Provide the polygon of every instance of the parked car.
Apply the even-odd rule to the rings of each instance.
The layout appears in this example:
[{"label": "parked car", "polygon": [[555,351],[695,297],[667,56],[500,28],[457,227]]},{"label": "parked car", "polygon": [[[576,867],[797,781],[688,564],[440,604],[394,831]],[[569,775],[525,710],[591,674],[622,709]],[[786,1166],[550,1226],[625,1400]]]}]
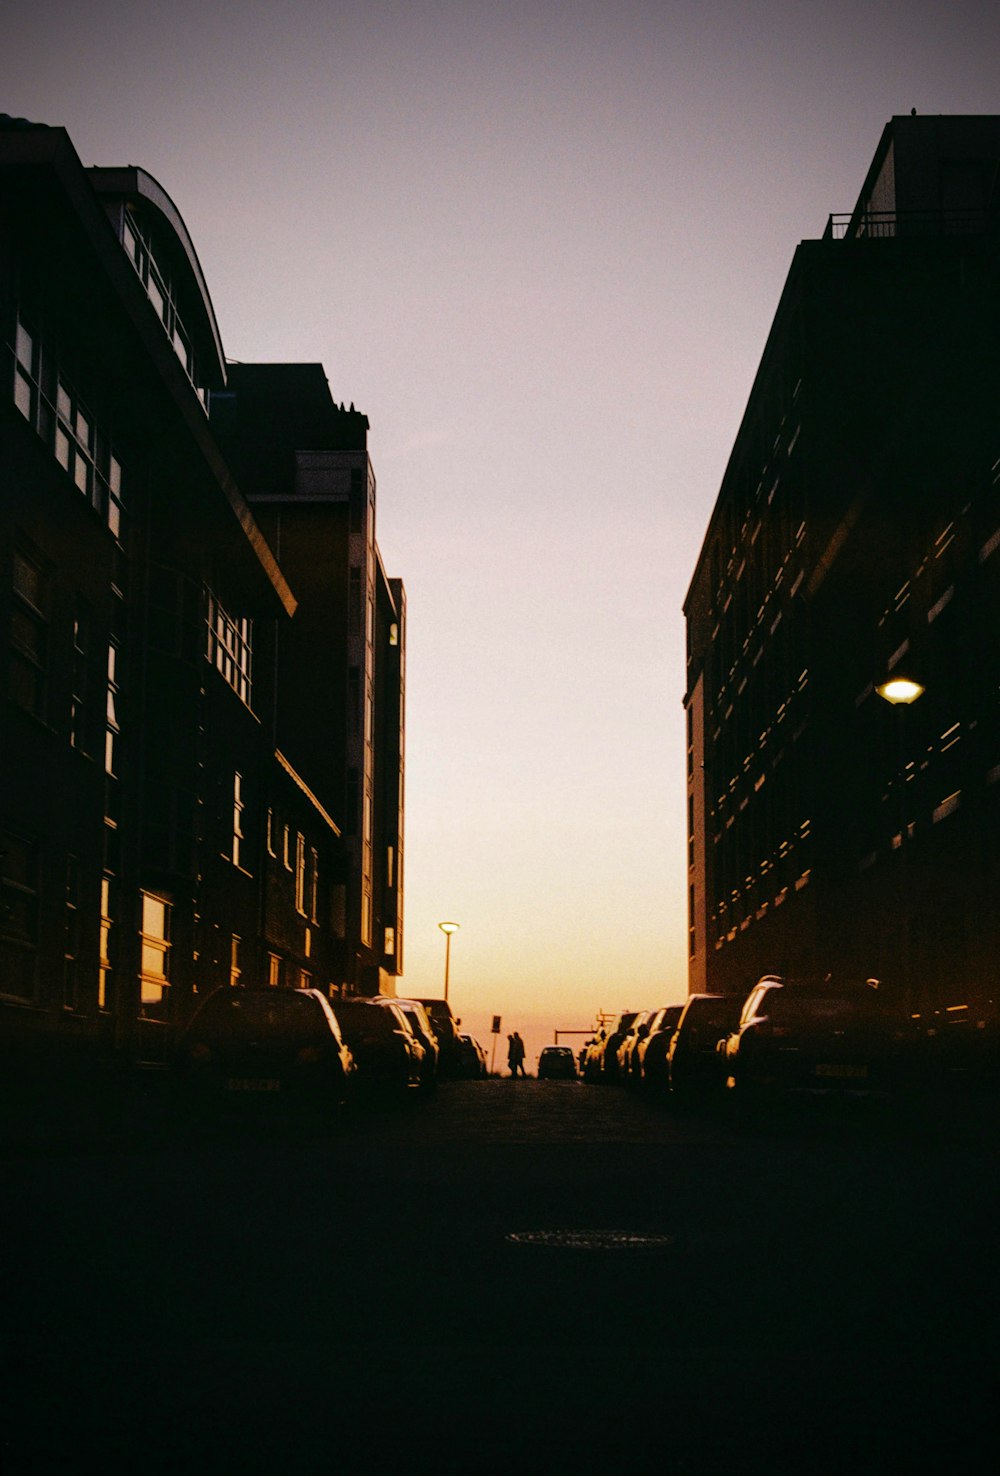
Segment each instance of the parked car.
[{"label": "parked car", "polygon": [[725,1089],[726,1075],[723,1059],[716,1046],[738,1027],[744,996],[701,993],[688,996],[668,1049],[667,1064],[670,1095],[677,1103],[721,1097]]},{"label": "parked car", "polygon": [[457,1075],[466,1079],[476,1079],[485,1078],[488,1074],[485,1051],[478,1041],[470,1035],[463,1034],[459,1036],[458,1069]]},{"label": "parked car", "polygon": [[454,1016],[448,1001],[440,998],[421,998],[419,1000],[429,1016],[440,1046],[439,1073],[441,1077],[453,1077],[460,1074],[460,1061],[459,1028],[461,1021]]},{"label": "parked car", "polygon": [[411,1030],[425,1050],[421,1073],[422,1087],[427,1092],[432,1091],[437,1084],[440,1058],[440,1048],[436,1032],[422,1003],[418,1000],[379,995],[371,997],[373,1003],[393,1006],[405,1016]]},{"label": "parked car", "polygon": [[589,1047],[585,1065],[584,1078],[589,1082],[605,1082],[617,1080],[617,1049],[635,1018],[637,1012],[624,1012],[613,1021],[610,1030],[599,1030],[593,1044]]},{"label": "parked car", "polygon": [[795,1094],[822,1095],[886,1095],[897,1087],[909,1034],[906,1020],[888,1008],[876,989],[863,984],[836,985],[832,980],[780,980],[771,975],[754,987],[743,1006],[738,1026],[720,1045],[728,1089],[734,1097],[753,1104]]},{"label": "parked car", "polygon": [[537,1073],[538,1079],[566,1079],[575,1081],[577,1077],[576,1062],[571,1048],[557,1044],[543,1047],[539,1055]]},{"label": "parked car", "polygon": [[355,1077],[355,1061],[330,1005],[320,991],[222,986],[206,996],[179,1039],[172,1063],[181,1085],[195,1105],[245,1113],[250,1110],[332,1112],[347,1100]]},{"label": "parked car", "polygon": [[357,1067],[356,1083],[359,1091],[405,1096],[421,1089],[424,1054],[423,1047],[413,1034],[405,1017],[393,1001],[379,1004],[363,997],[335,1001],[334,1008],[342,1033],[354,1056]]},{"label": "parked car", "polygon": [[622,1084],[631,1084],[631,1079],[635,1054],[640,1044],[645,1038],[658,1011],[648,1009],[637,1013],[628,1029],[622,1037],[617,1047],[617,1056],[616,1079]]},{"label": "parked car", "polygon": [[643,1039],[639,1041],[634,1053],[632,1075],[630,1084],[647,1095],[663,1098],[667,1095],[669,1084],[667,1061],[668,1051],[683,1009],[682,1004],[673,1004],[661,1008],[653,1017]]}]

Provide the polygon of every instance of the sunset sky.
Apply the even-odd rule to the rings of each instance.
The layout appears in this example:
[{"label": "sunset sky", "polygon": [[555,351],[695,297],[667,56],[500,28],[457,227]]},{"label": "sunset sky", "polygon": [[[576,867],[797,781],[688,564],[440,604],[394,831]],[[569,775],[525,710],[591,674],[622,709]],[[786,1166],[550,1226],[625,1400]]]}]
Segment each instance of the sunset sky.
[{"label": "sunset sky", "polygon": [[438,920],[460,921],[451,949],[451,1002],[486,1043],[492,1013],[526,1036],[530,1061],[553,1029],[589,1026],[596,1012],[679,1001],[686,991],[683,600],[795,245],[853,206],[883,126],[892,114],[1000,112],[1000,17],[994,0],[411,0],[181,1],[159,6],[130,0],[14,0],[6,6],[0,46],[0,111],[66,127],[84,164],[140,164],[174,198],[198,250],[229,359],[323,362],[334,397],[366,412],[378,489],[378,538],[388,573],[405,581],[409,605],[405,974],[400,993],[440,994],[446,944]]}]

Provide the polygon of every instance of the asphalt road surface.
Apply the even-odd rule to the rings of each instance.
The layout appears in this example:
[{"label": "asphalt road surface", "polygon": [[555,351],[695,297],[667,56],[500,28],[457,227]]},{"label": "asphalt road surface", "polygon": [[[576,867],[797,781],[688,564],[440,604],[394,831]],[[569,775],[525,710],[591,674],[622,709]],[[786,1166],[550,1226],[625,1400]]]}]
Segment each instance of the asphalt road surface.
[{"label": "asphalt road surface", "polygon": [[496,1080],[445,1084],[431,1102],[355,1113],[347,1123],[308,1132],[282,1123],[175,1130],[171,1114],[127,1131],[6,1153],[1,1476],[57,1472],[374,1473],[580,1472],[737,1473],[982,1472],[994,1468],[998,1389],[995,1140],[970,1112],[914,1123],[874,1113],[813,1112],[750,1123],[651,1109],[620,1090],[558,1082]]}]

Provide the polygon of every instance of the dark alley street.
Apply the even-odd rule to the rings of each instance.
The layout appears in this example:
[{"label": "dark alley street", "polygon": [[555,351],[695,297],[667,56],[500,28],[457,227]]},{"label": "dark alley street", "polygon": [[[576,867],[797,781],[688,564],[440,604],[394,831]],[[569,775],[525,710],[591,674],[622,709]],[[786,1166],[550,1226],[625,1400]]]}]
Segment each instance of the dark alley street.
[{"label": "dark alley street", "polygon": [[937,1134],[879,1117],[820,1114],[753,1125],[654,1111],[622,1092],[559,1082],[446,1082],[433,1101],[409,1110],[363,1112],[335,1131],[303,1135],[281,1128],[153,1133],[7,1157],[4,1476],[63,1469],[233,1471],[524,1471],[931,1470],[946,1451],[950,1470],[982,1470],[995,1393],[997,1281],[989,1234],[993,1143],[974,1127]]}]

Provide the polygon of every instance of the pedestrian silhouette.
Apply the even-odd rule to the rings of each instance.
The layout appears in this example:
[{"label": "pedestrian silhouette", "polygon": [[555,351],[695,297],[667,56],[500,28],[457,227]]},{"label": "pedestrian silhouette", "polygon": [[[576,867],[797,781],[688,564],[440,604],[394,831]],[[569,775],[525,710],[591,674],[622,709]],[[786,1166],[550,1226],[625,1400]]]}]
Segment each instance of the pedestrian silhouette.
[{"label": "pedestrian silhouette", "polygon": [[524,1068],[525,1047],[519,1033],[515,1031],[508,1036],[508,1062],[511,1076],[526,1075]]}]

